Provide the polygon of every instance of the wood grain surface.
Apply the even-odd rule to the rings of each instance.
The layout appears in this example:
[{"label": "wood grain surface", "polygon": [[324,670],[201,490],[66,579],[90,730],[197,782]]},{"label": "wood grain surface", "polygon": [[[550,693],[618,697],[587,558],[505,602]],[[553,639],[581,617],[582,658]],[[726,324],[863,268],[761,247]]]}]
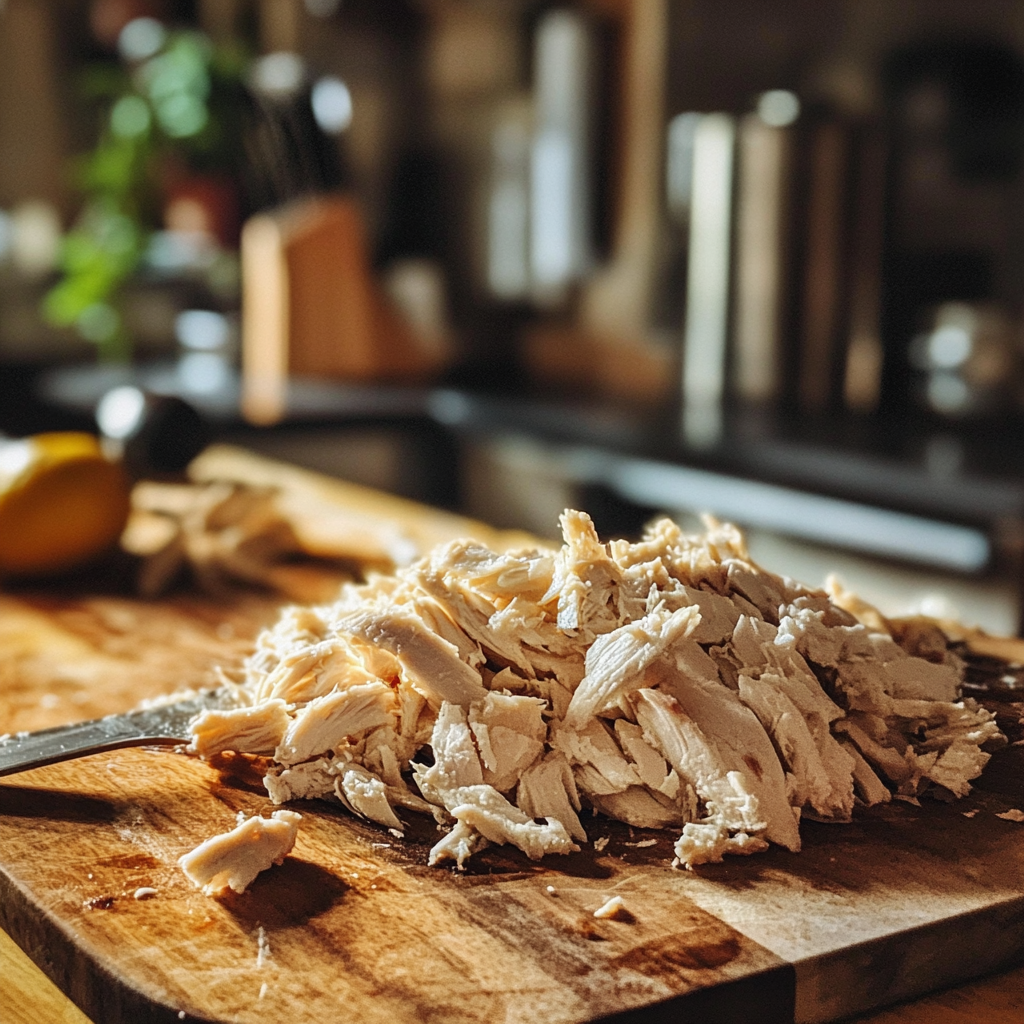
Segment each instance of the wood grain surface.
[{"label": "wood grain surface", "polygon": [[[686,873],[669,867],[672,836],[590,821],[591,838],[608,837],[607,848],[534,864],[514,850],[492,848],[477,856],[466,873],[426,868],[426,850],[438,838],[433,821],[409,813],[405,842],[322,801],[295,804],[304,817],[294,854],[239,896],[211,900],[193,889],[175,865],[177,858],[207,836],[232,828],[237,812],[267,811],[259,761],[228,755],[212,766],[170,751],[130,749],[39,769],[0,781],[0,925],[96,1024],[143,1024],[147,1021],[502,1021],[577,1022],[617,1015],[622,1020],[813,1021],[864,1011],[1019,962],[1024,954],[1024,825],[995,815],[1024,805],[1024,747],[1011,747],[997,755],[972,797],[955,804],[889,804],[840,827],[804,822],[805,851],[795,856],[779,849]],[[248,594],[225,605],[184,593],[153,603],[83,586],[0,595],[0,730],[29,729],[126,709],[146,697],[209,681],[214,663],[238,664],[260,627],[277,615],[274,598]],[[878,1023],[964,1020],[965,1008],[989,997],[993,1020],[1020,1020],[1021,999],[1002,981],[938,996],[881,1014]],[[81,1021],[53,989],[37,983],[30,1021]],[[624,920],[594,920],[593,911],[613,893],[622,896],[630,913]],[[0,945],[5,988],[25,982],[27,966]],[[403,509],[424,533],[445,528],[416,506]],[[157,890],[150,899],[134,899],[140,886]]]}]

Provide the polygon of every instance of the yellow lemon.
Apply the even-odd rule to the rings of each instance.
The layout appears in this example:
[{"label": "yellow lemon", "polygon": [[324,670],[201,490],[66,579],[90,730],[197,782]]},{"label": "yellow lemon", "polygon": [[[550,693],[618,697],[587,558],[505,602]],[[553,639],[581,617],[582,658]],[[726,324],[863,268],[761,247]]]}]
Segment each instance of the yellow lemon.
[{"label": "yellow lemon", "polygon": [[129,514],[130,482],[122,466],[104,456],[97,439],[88,433],[54,432],[16,440],[0,440],[0,576],[32,576],[56,573],[85,564],[112,547],[120,536]]}]

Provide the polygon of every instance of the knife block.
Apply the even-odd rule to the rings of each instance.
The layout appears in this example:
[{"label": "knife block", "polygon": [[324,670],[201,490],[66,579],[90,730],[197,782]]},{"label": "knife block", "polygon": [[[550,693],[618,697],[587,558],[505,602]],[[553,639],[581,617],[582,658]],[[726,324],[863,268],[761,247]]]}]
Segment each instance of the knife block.
[{"label": "knife block", "polygon": [[364,224],[356,203],[347,197],[334,195],[306,198],[249,219],[243,227],[241,242],[242,284],[242,343],[241,347],[242,413],[251,423],[268,424],[280,420],[286,412],[288,379],[297,376],[352,382],[422,379],[440,367],[438,354],[418,339],[409,324],[388,302],[371,270]]}]

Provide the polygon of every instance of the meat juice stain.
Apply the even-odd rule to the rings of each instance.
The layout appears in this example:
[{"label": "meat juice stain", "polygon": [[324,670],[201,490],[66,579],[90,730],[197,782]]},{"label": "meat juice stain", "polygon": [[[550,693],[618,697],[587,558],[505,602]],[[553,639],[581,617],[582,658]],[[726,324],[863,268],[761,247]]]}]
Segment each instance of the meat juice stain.
[{"label": "meat juice stain", "polygon": [[601,931],[593,921],[588,918],[580,917],[574,924],[574,930],[582,937],[591,941],[606,941],[607,937]]},{"label": "meat juice stain", "polygon": [[219,774],[217,778],[207,783],[207,787],[214,796],[226,803],[231,801],[231,791],[247,792],[265,796],[266,792],[262,780],[270,763],[269,759],[250,755],[223,753],[210,758],[209,763]]},{"label": "meat juice stain", "polygon": [[105,896],[100,896],[84,901],[83,905],[86,909],[95,910],[93,909],[107,910],[112,909],[116,898],[110,894]]}]

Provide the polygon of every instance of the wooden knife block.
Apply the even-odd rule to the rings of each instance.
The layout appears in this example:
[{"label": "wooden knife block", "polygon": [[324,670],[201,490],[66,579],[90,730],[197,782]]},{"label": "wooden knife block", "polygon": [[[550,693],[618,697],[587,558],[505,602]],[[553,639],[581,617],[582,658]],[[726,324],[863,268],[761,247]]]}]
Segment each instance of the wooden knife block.
[{"label": "wooden knife block", "polygon": [[251,422],[265,424],[281,420],[287,408],[287,382],[291,376],[319,377],[351,382],[393,379],[421,379],[438,368],[437,356],[419,342],[409,325],[389,303],[371,272],[364,225],[355,201],[343,196],[319,196],[297,201],[278,210],[254,216],[244,225],[241,242],[242,280],[242,413]]}]

